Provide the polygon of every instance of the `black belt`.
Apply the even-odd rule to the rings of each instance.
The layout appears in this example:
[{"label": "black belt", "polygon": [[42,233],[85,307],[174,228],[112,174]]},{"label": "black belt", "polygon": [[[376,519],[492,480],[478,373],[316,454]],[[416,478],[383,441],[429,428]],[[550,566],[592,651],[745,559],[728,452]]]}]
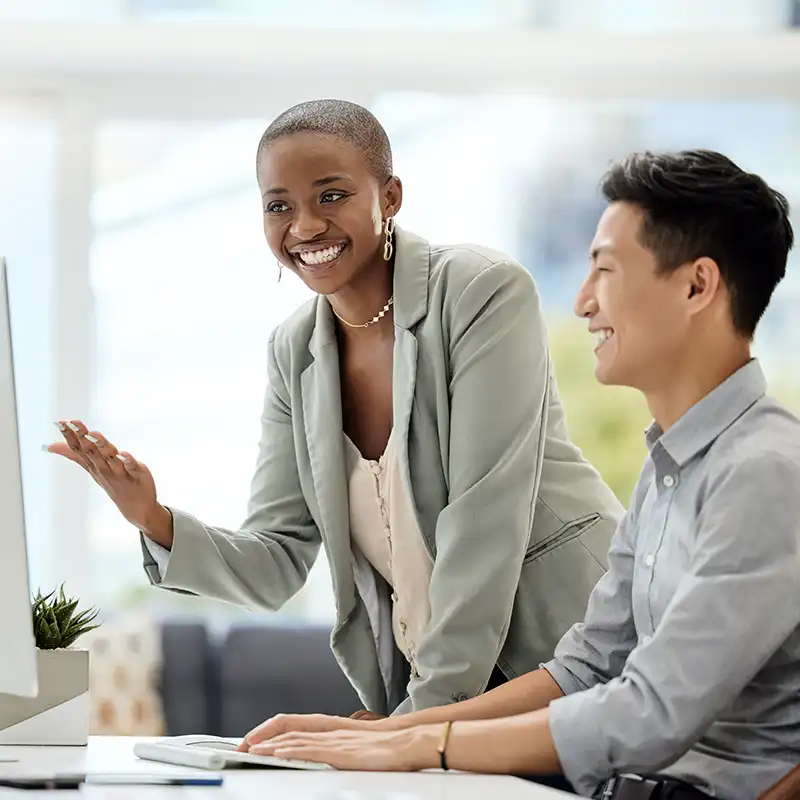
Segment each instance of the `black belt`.
[{"label": "black belt", "polygon": [[666,777],[630,775],[615,775],[600,785],[594,795],[595,800],[709,800],[709,796],[690,784],[676,779]]}]

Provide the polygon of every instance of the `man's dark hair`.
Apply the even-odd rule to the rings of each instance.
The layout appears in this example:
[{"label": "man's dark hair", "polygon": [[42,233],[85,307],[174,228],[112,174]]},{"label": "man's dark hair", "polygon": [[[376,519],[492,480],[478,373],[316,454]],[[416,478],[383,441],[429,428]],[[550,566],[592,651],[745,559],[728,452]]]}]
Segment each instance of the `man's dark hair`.
[{"label": "man's dark hair", "polygon": [[739,333],[751,339],[774,291],[785,274],[788,253],[793,244],[793,232],[789,217],[789,204],[784,196],[771,188],[760,176],[744,171],[724,155],[708,150],[690,150],[674,153],[635,153],[612,165],[601,181],[601,191],[609,202],[619,201],[635,205],[645,213],[638,240],[656,256],[659,272],[670,272],[682,265],[702,257],[712,258],[717,264],[730,295],[733,324]]},{"label": "man's dark hair", "polygon": [[257,164],[264,149],[279,138],[296,133],[309,132],[332,136],[348,143],[361,150],[373,174],[382,183],[390,178],[393,170],[391,146],[386,132],[375,116],[367,109],[355,103],[333,99],[321,99],[298,104],[281,113],[269,126],[261,138],[257,152]]}]

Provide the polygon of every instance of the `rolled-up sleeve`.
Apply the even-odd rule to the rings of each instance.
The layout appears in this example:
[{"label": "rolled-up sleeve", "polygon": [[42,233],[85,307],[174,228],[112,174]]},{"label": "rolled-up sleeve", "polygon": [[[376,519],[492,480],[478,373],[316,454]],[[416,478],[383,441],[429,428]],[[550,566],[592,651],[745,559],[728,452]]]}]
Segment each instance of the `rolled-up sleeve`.
[{"label": "rolled-up sleeve", "polygon": [[800,466],[774,453],[728,466],[712,477],[697,518],[693,550],[689,554],[690,562],[651,640],[633,650],[619,677],[552,702],[549,709],[549,724],[563,771],[579,792],[589,796],[600,782],[616,772],[651,772],[674,762],[691,747],[726,706],[734,700],[797,625],[800,602]]},{"label": "rolled-up sleeve", "polygon": [[585,690],[599,683],[604,683],[620,675],[626,660],[636,643],[636,633],[632,609],[632,585],[634,554],[630,534],[630,514],[625,514],[612,540],[608,556],[609,568],[591,593],[584,622],[575,624],[561,639],[550,662],[543,665],[566,695]]}]

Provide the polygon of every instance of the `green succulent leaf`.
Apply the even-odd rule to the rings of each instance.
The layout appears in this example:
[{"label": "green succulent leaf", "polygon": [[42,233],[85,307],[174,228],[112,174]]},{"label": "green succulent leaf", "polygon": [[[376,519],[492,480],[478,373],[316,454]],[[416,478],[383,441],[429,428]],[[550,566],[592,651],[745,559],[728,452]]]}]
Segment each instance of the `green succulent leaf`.
[{"label": "green succulent leaf", "polygon": [[44,596],[39,589],[32,601],[33,628],[37,647],[41,649],[59,649],[68,647],[84,634],[100,626],[92,623],[98,618],[99,609],[91,608],[78,611],[79,601],[66,595],[63,583],[58,589]]}]

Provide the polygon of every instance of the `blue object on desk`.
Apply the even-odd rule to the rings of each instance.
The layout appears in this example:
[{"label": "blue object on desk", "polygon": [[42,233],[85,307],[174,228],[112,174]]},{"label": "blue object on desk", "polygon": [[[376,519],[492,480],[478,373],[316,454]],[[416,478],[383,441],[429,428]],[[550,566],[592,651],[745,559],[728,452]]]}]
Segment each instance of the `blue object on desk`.
[{"label": "blue object on desk", "polygon": [[166,773],[152,773],[148,774],[138,773],[88,773],[85,777],[84,783],[91,785],[160,785],[183,786],[220,786],[224,783],[222,776],[213,774],[184,774],[178,775]]},{"label": "blue object on desk", "polygon": [[222,776],[213,774],[126,773],[61,774],[54,773],[37,775],[0,775],[0,787],[34,790],[56,790],[60,789],[75,790],[84,784],[97,785],[119,785],[132,786],[137,785],[202,786],[221,786],[223,782]]}]

